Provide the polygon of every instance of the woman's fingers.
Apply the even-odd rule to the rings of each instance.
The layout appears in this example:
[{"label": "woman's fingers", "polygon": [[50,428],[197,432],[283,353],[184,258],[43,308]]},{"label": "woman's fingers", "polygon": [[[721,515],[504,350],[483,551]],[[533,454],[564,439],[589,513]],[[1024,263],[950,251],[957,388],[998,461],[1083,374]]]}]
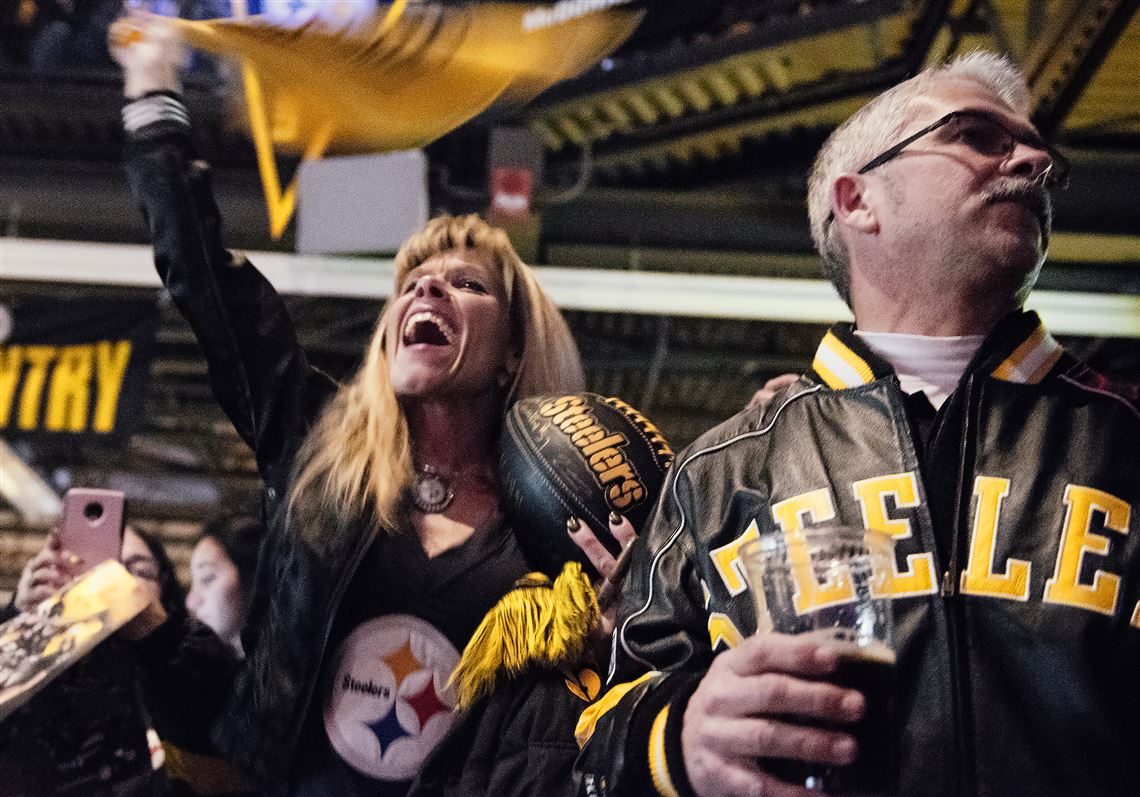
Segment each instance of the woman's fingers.
[{"label": "woman's fingers", "polygon": [[610,512],[608,520],[610,533],[620,544],[623,550],[627,548],[637,538],[637,531],[633,526],[629,519],[614,512]]},{"label": "woman's fingers", "polygon": [[15,605],[21,611],[29,611],[44,598],[60,589],[73,579],[83,560],[73,553],[62,548],[60,542],[53,532],[44,547],[25,565],[17,586]]},{"label": "woman's fingers", "polygon": [[60,558],[63,551],[61,547],[53,547],[50,541],[42,548],[36,554],[25,566],[25,570],[35,570],[53,562]]},{"label": "woman's fingers", "polygon": [[608,637],[612,632],[616,603],[630,558],[632,542],[637,538],[636,531],[628,519],[611,511],[608,518],[608,531],[623,549],[617,558],[602,544],[592,529],[584,523],[573,517],[568,520],[567,529],[569,536],[584,553],[597,572],[602,576],[602,582],[597,587],[597,600],[602,613],[602,635]]},{"label": "woman's fingers", "polygon": [[[619,581],[624,574],[619,571],[618,560],[601,542],[589,525],[572,516],[567,522],[567,533],[582,551],[598,573],[607,581]],[[619,543],[624,551],[636,538],[637,534],[629,520],[611,511],[608,522],[609,532]]]},{"label": "woman's fingers", "polygon": [[28,582],[29,589],[44,586],[48,586],[54,589],[61,587],[68,583],[71,579],[70,572],[63,569],[49,564],[36,569],[30,575]]},{"label": "woman's fingers", "polygon": [[616,605],[632,555],[632,545],[636,538],[636,532],[628,519],[611,512],[609,516],[610,531],[622,547],[622,552],[608,569],[603,582],[598,591],[598,601],[606,621],[611,625],[614,618],[611,611],[606,618],[607,610]]},{"label": "woman's fingers", "polygon": [[592,529],[585,523],[576,518],[572,517],[567,521],[567,531],[569,536],[585,555],[596,571],[606,578],[608,573],[611,572],[615,563],[615,559],[600,541]]},{"label": "woman's fingers", "polygon": [[17,600],[16,607],[19,611],[25,612],[32,611],[40,603],[55,594],[58,590],[48,586],[38,586],[27,591],[21,600]]}]

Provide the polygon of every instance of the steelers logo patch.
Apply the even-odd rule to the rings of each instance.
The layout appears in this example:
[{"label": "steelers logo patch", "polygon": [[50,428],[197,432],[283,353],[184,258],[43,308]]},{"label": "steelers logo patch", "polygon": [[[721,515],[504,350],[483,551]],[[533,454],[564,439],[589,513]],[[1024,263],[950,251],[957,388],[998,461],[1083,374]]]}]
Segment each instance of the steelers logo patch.
[{"label": "steelers logo patch", "polygon": [[334,660],[334,679],[327,687],[324,708],[324,723],[331,746],[350,767],[369,777],[385,781],[402,781],[414,778],[429,753],[439,744],[452,724],[455,697],[445,686],[458,661],[459,653],[438,629],[421,619],[407,615],[386,615],[362,623],[344,640]]}]

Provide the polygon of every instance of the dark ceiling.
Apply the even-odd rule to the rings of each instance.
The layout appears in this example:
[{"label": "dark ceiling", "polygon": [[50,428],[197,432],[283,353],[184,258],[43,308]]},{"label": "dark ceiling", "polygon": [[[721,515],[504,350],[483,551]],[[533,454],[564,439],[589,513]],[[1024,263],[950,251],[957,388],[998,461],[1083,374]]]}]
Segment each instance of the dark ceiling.
[{"label": "dark ceiling", "polygon": [[[539,196],[537,261],[555,266],[818,278],[804,212],[806,168],[826,134],[872,95],[925,65],[980,46],[1009,53],[1030,75],[1037,125],[1058,142],[1074,164],[1071,189],[1055,198],[1057,238],[1042,288],[1140,295],[1140,91],[1140,26],[1136,2],[908,1],[651,3],[636,34],[604,63],[521,108],[491,111],[428,147],[433,206],[456,211],[485,206],[489,130],[522,125],[543,144],[545,177]],[[0,228],[8,237],[145,243],[119,167],[119,76],[101,57],[44,72],[32,68],[9,28],[7,66],[0,67]],[[822,325],[572,310],[568,316],[586,360],[590,389],[623,397],[647,411],[679,445],[738,410],[767,377],[807,366]],[[132,495],[136,516],[193,521],[214,506],[247,503],[258,486],[249,457],[212,403],[195,343],[184,323],[165,308],[148,402],[146,429],[124,448],[18,445],[21,454],[59,487],[68,481],[121,486]],[[200,68],[189,81],[187,94],[206,157],[216,165],[219,194],[233,246],[244,249],[291,249],[292,234],[270,241],[251,144],[224,121],[215,71]],[[376,302],[307,296],[289,300],[315,360],[337,375],[351,373],[378,309]],[[1067,338],[1077,353],[1118,376],[1140,380],[1140,338]],[[7,281],[0,281],[4,297],[39,294],[97,297],[112,290]]]}]

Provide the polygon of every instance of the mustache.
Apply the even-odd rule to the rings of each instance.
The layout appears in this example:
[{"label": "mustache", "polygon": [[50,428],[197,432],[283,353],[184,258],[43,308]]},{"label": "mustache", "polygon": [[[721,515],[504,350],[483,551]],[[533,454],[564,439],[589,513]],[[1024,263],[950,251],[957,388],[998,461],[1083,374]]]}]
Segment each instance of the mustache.
[{"label": "mustache", "polygon": [[1038,181],[1020,177],[1002,177],[995,180],[987,189],[982,199],[986,204],[1010,201],[1020,203],[1032,210],[1038,218],[1042,233],[1047,236],[1050,232],[1052,219],[1052,204],[1050,192]]}]

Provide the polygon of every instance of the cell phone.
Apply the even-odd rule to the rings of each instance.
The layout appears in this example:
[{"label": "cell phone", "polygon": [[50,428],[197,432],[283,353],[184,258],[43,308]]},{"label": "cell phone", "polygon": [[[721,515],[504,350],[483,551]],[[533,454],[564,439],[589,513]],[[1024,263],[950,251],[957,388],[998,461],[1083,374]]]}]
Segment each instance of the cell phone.
[{"label": "cell phone", "polygon": [[63,508],[58,535],[64,549],[80,556],[84,561],[77,572],[83,572],[108,559],[118,560],[121,554],[124,525],[125,497],[122,491],[91,488],[72,488],[64,495]]}]

